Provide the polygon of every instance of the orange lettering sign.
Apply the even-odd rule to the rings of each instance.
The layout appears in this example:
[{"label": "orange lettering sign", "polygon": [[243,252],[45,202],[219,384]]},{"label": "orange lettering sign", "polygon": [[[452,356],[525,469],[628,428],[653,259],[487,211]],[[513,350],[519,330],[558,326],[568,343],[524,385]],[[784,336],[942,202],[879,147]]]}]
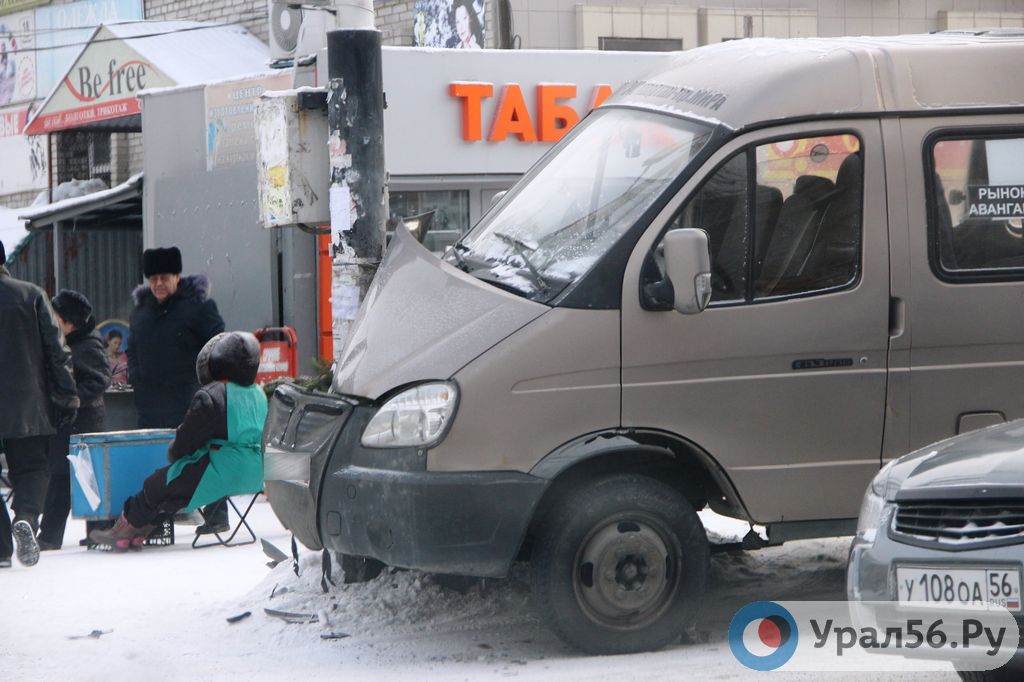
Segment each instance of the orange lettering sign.
[{"label": "orange lettering sign", "polygon": [[481,103],[483,99],[491,97],[493,93],[493,84],[489,83],[467,82],[450,83],[449,91],[451,96],[462,99],[462,107],[463,139],[470,141],[478,141],[482,139]]},{"label": "orange lettering sign", "polygon": [[576,85],[569,84],[542,84],[537,87],[537,111],[539,140],[546,142],[558,142],[579,120],[579,115],[573,107],[568,105],[559,103],[559,100],[574,99],[577,93]]},{"label": "orange lettering sign", "polygon": [[514,135],[524,142],[537,142],[537,136],[521,89],[518,84],[508,84],[504,86],[489,138],[492,141],[502,141],[509,135]]},{"label": "orange lettering sign", "polygon": [[[581,118],[575,107],[565,100],[574,100],[577,96],[578,87],[573,84],[541,84],[536,87],[536,127],[530,113],[521,85],[510,83],[503,86],[487,140],[492,141],[503,141],[511,135],[524,142],[558,142]],[[462,123],[462,138],[467,141],[474,142],[483,140],[482,121],[482,102],[494,95],[494,84],[483,82],[454,82],[449,84],[449,94],[461,101]],[[599,84],[592,91],[588,111],[601,105],[612,93],[611,85]]]}]

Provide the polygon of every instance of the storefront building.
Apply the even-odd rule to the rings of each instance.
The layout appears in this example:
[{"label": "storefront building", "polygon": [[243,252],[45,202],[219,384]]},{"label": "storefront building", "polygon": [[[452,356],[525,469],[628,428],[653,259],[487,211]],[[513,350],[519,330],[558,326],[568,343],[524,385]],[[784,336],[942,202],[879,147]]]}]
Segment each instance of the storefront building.
[{"label": "storefront building", "polygon": [[[256,0],[199,3],[189,0],[0,0],[0,206],[21,209],[37,199],[48,204],[57,188],[72,180],[94,182],[93,187],[118,187],[145,170],[140,190],[144,231],[126,249],[177,243],[185,250],[186,269],[211,272],[229,326],[242,329],[284,323],[298,327],[303,345],[320,332],[315,312],[317,269],[314,238],[295,230],[264,231],[258,226],[251,106],[263,90],[325,83],[326,59],[315,59],[329,18],[322,8]],[[481,218],[495,193],[509,187],[565,130],[620,83],[670,57],[660,53],[746,37],[784,37],[906,33],[985,26],[1024,27],[1024,0],[550,0],[379,0],[372,5],[386,45],[409,49],[386,50],[384,75],[388,104],[384,122],[392,217],[434,212],[427,246],[438,251]],[[179,22],[202,21],[212,26],[241,25],[267,47],[258,64],[242,71],[255,77],[231,80],[229,69],[161,80],[153,72],[110,79],[109,63],[70,75],[69,68],[100,25],[142,19],[159,22],[149,32],[171,35],[187,29]],[[23,273],[51,289],[62,279],[51,230],[29,252],[21,249]],[[124,103],[83,109],[58,101],[73,89],[86,97],[109,81],[108,100],[116,87],[133,90],[130,109]],[[217,53],[216,36],[204,30],[193,39]],[[172,70],[180,55],[166,54],[164,71]],[[65,271],[64,282],[92,286]],[[306,359],[320,351],[309,345],[299,354]],[[72,88],[54,89],[67,74]],[[73,229],[66,246],[81,238]]]},{"label": "storefront building", "polygon": [[[40,192],[67,180],[99,178],[111,187],[142,170],[141,141],[137,133],[72,131],[28,138],[19,134],[32,109],[45,98],[98,24],[130,20],[183,20],[239,24],[269,46],[272,58],[292,55],[299,46],[299,26],[324,13],[308,6],[300,10],[272,0],[224,0],[198,3],[193,0],[3,0],[0,4],[0,159],[0,206],[18,208],[29,205]],[[469,21],[474,33],[469,46],[530,49],[677,50],[747,36],[793,37],[798,36],[882,35],[987,26],[1024,27],[1024,0],[545,0],[469,0],[476,16]],[[459,46],[454,0],[378,0],[372,4],[386,45],[450,47]]]}]

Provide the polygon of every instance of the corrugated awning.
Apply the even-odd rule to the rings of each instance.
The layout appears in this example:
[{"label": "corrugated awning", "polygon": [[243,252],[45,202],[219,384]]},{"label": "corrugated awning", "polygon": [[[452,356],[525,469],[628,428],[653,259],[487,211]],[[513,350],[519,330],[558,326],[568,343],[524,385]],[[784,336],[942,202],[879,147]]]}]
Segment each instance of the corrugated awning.
[{"label": "corrugated awning", "polygon": [[55,223],[65,221],[74,221],[76,229],[142,229],[142,202],[143,174],[139,173],[123,183],[112,188],[76,197],[69,198],[49,204],[24,209],[19,212],[18,218],[26,221],[25,226],[29,231],[47,228]]},{"label": "corrugated awning", "polygon": [[32,135],[84,127],[101,127],[122,130],[139,129],[141,108],[137,95],[145,89],[197,84],[265,70],[269,57],[269,49],[245,29],[236,25],[187,21],[135,21],[99,25],[67,71],[26,125],[23,134]]}]

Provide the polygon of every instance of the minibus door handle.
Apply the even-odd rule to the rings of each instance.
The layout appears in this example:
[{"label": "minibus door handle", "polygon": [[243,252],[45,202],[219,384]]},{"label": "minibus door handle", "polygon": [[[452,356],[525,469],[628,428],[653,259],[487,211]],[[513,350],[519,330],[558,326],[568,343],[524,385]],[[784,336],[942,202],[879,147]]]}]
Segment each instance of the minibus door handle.
[{"label": "minibus door handle", "polygon": [[890,297],[889,304],[889,335],[891,339],[899,338],[904,333],[905,325],[905,303],[903,299],[899,297]]}]

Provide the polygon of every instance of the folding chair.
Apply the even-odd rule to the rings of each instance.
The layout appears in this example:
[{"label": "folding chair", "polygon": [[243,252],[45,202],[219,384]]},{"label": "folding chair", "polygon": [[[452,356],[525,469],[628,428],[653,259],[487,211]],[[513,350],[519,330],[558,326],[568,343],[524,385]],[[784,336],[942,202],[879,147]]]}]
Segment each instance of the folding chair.
[{"label": "folding chair", "polygon": [[[254,532],[247,522],[246,518],[257,498],[264,491],[260,490],[252,494],[250,501],[243,512],[239,510],[231,496],[226,498],[227,503],[239,518],[237,523],[226,538],[221,536],[227,533],[213,533],[195,536],[192,542],[192,548],[202,548],[216,546],[241,546],[255,543],[257,539]],[[233,541],[236,536],[243,527],[248,534],[250,539],[234,542]],[[215,536],[215,540],[199,544],[202,538],[209,535]],[[198,510],[206,523],[210,522],[201,506]]]}]

